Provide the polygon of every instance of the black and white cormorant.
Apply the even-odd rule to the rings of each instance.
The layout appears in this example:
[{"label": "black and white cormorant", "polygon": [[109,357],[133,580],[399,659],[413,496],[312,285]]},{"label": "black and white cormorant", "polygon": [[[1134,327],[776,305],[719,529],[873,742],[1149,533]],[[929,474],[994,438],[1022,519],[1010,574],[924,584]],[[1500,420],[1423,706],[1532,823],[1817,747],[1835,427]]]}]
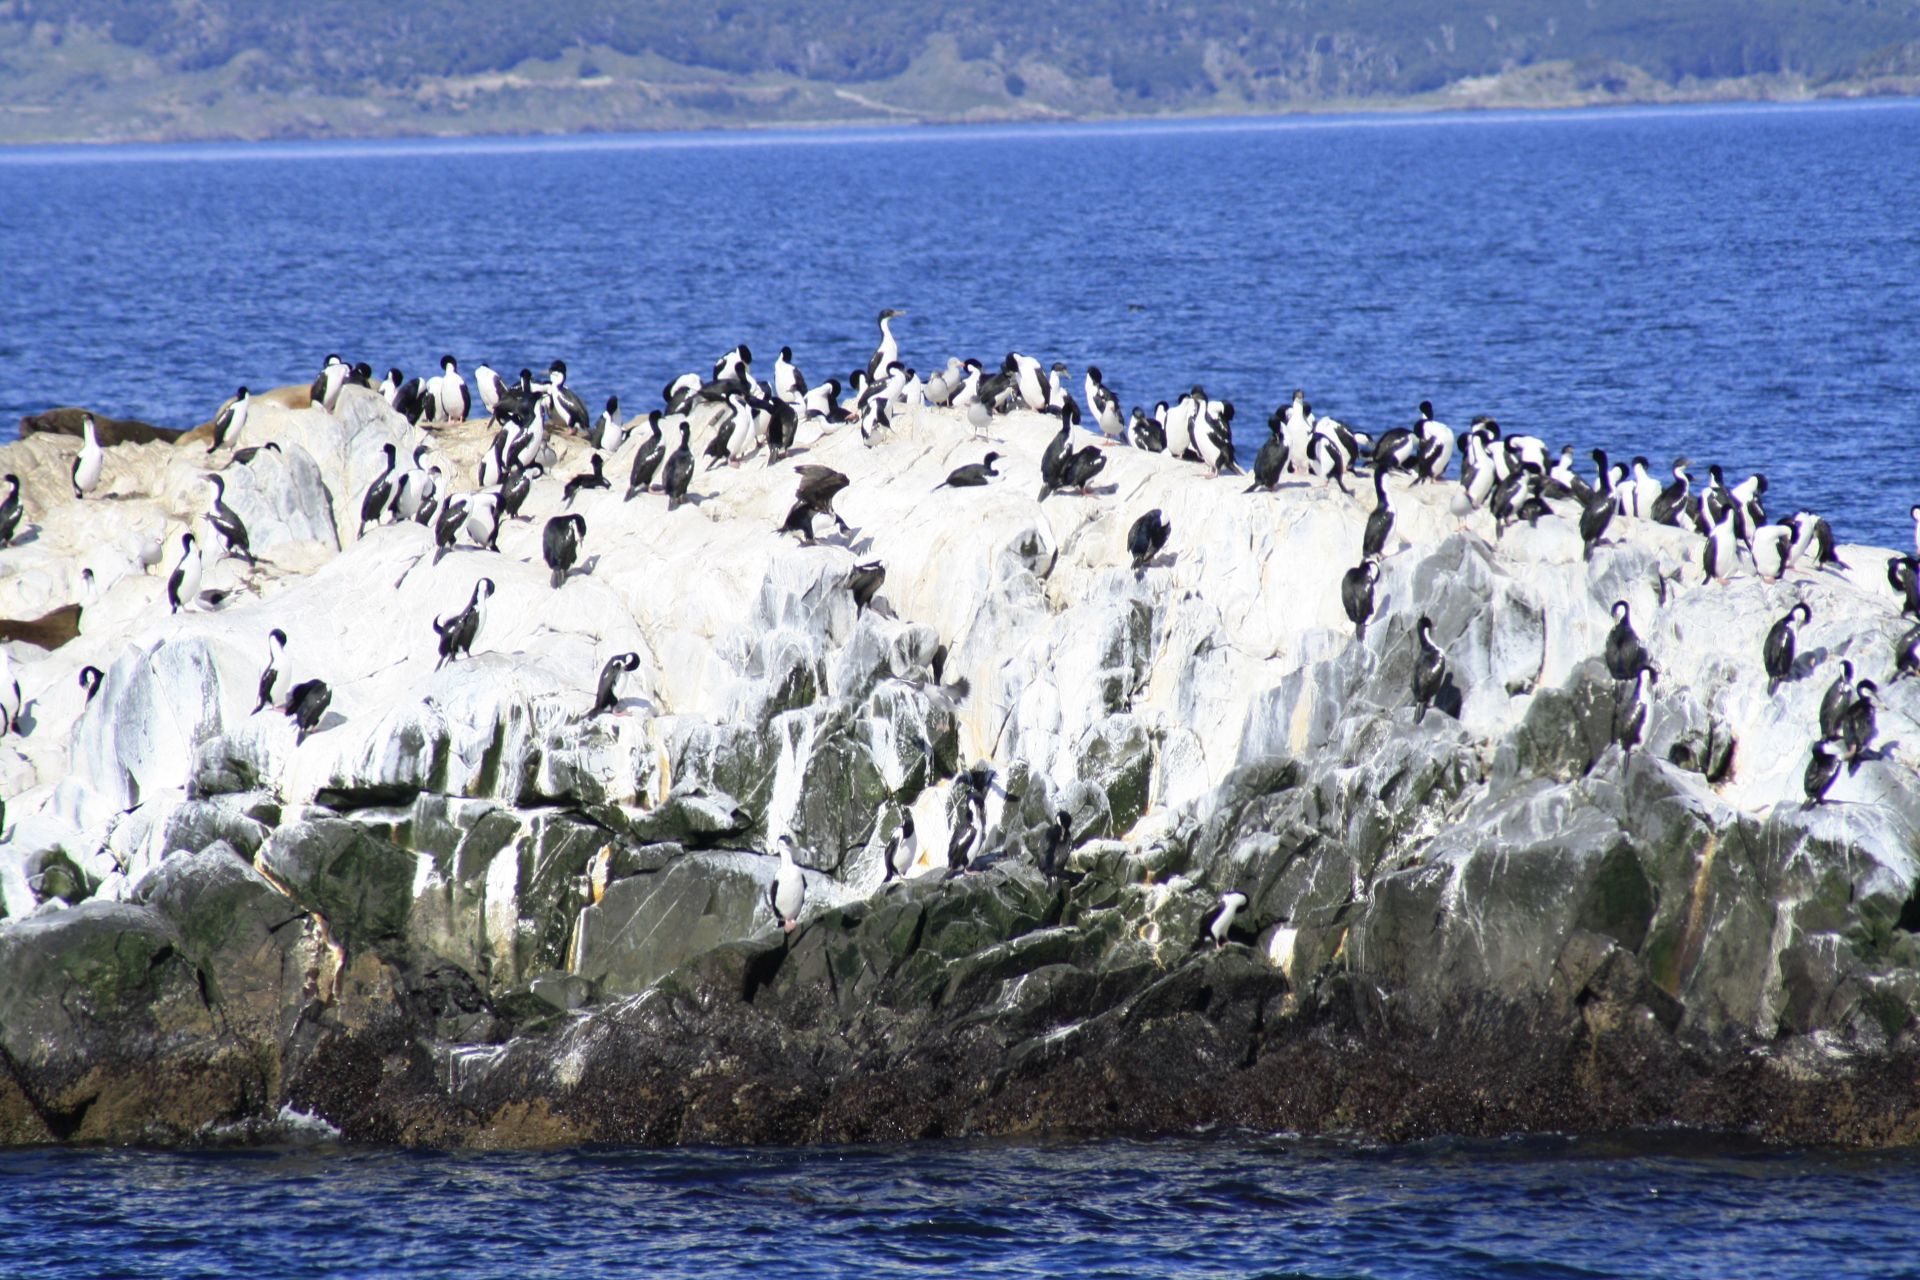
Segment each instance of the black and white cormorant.
[{"label": "black and white cormorant", "polygon": [[791,455],[797,440],[800,417],[798,411],[787,401],[777,398],[769,400],[756,397],[751,403],[756,410],[766,415],[766,441],[768,449],[767,463],[769,467]]},{"label": "black and white cormorant", "polygon": [[578,513],[550,518],[544,529],[542,543],[544,560],[551,571],[551,586],[556,589],[560,588],[577,559],[587,528],[585,518]]},{"label": "black and white cormorant", "polygon": [[1422,722],[1429,706],[1443,689],[1447,675],[1447,667],[1444,655],[1433,642],[1431,636],[1433,625],[1429,617],[1422,615],[1417,622],[1417,632],[1419,651],[1415,658],[1412,675],[1412,687],[1416,705],[1415,724]]},{"label": "black and white cormorant", "polygon": [[1362,556],[1363,560],[1382,556],[1394,524],[1395,516],[1387,486],[1387,471],[1376,464],[1373,474],[1377,503],[1366,522],[1363,535]]},{"label": "black and white cormorant", "polygon": [[317,678],[301,682],[291,689],[283,710],[294,722],[298,729],[296,745],[303,744],[306,737],[317,728],[331,701],[331,690],[325,682]]},{"label": "black and white cormorant", "polygon": [[1282,433],[1283,420],[1280,411],[1269,418],[1269,436],[1256,453],[1252,480],[1246,492],[1251,493],[1261,490],[1274,491],[1287,466],[1288,458],[1288,447]]},{"label": "black and white cormorant", "polygon": [[1044,449],[1040,461],[1040,472],[1043,484],[1038,496],[1042,503],[1053,492],[1064,485],[1068,460],[1072,456],[1071,439],[1071,425],[1063,419],[1059,429]]},{"label": "black and white cormorant", "polygon": [[171,612],[176,613],[197,600],[203,569],[201,552],[191,532],[181,535],[181,556],[168,578],[167,595]]},{"label": "black and white cormorant", "polygon": [[997,478],[998,474],[993,468],[1000,455],[996,452],[989,451],[981,462],[964,465],[955,469],[939,484],[934,487],[936,491],[943,487],[974,487],[986,485],[990,479]]},{"label": "black and white cormorant", "polygon": [[1377,473],[1403,469],[1417,472],[1420,446],[1420,442],[1414,430],[1396,427],[1388,430],[1376,441],[1371,454],[1372,466]]},{"label": "black and white cormorant", "polygon": [[1895,680],[1910,676],[1920,676],[1920,627],[1911,628],[1896,644],[1895,671]]},{"label": "black and white cormorant", "polygon": [[224,501],[224,479],[218,475],[210,475],[209,479],[214,488],[213,500],[206,514],[207,522],[223,540],[229,554],[243,558],[250,565],[257,563],[251,551],[248,532],[239,517]]},{"label": "black and white cormorant", "polygon": [[1379,562],[1369,557],[1344,573],[1341,584],[1341,600],[1346,615],[1355,625],[1355,641],[1364,641],[1367,625],[1374,608],[1374,594],[1379,575]]},{"label": "black and white cormorant", "polygon": [[531,486],[534,479],[545,474],[545,468],[537,462],[527,466],[514,468],[507,474],[501,488],[498,506],[498,518],[503,521],[511,518],[532,519],[521,515],[521,509],[531,492]]},{"label": "black and white cormorant", "polygon": [[778,841],[778,853],[780,864],[767,891],[768,904],[785,933],[791,934],[796,929],[805,898],[805,885],[803,873],[793,858],[793,842],[789,836],[783,834]]},{"label": "black and white cormorant", "polygon": [[598,679],[594,704],[588,715],[596,716],[613,709],[619,703],[616,688],[621,673],[632,673],[639,666],[639,655],[633,651],[616,655],[604,665]]},{"label": "black and white cormorant", "polygon": [[595,452],[591,456],[590,470],[576,475],[567,481],[563,490],[563,505],[570,506],[577,494],[583,490],[610,488],[610,482],[604,474],[604,460],[602,454]]},{"label": "black and white cormorant", "polygon": [[104,467],[104,451],[98,441],[94,421],[90,414],[82,417],[83,445],[73,462],[70,472],[70,477],[76,499],[82,499],[99,485]]},{"label": "black and white cormorant", "polygon": [[1591,561],[1594,548],[1601,543],[1616,513],[1617,505],[1607,455],[1603,450],[1595,449],[1592,454],[1598,473],[1596,486],[1583,502],[1578,524],[1583,543],[1583,561]]},{"label": "black and white cormorant", "polygon": [[1313,474],[1324,480],[1331,480],[1342,493],[1351,496],[1351,490],[1347,488],[1344,477],[1348,468],[1349,458],[1340,447],[1335,437],[1316,431],[1308,438],[1306,456],[1309,467]]},{"label": "black and white cormorant", "polygon": [[1878,685],[1870,679],[1861,679],[1855,687],[1853,699],[1842,716],[1840,723],[1840,740],[1849,775],[1855,772],[1871,745],[1876,733],[1875,699]]},{"label": "black and white cormorant", "polygon": [[808,391],[803,402],[804,412],[809,419],[819,418],[829,423],[839,423],[848,420],[848,413],[840,403],[841,382],[830,377],[826,382]]},{"label": "black and white cormorant", "polygon": [[808,390],[806,379],[793,360],[790,346],[783,346],[776,359],[774,367],[773,390],[777,398],[792,403],[803,403]]},{"label": "black and white cormorant", "polygon": [[1712,524],[1705,540],[1702,557],[1703,583],[1717,581],[1725,583],[1737,566],[1738,544],[1733,535],[1733,517],[1730,509]]},{"label": "black and white cormorant", "polygon": [[1443,480],[1456,449],[1456,433],[1446,424],[1435,420],[1431,402],[1423,400],[1418,408],[1420,416],[1415,430],[1421,442],[1419,464],[1419,482]]},{"label": "black and white cormorant", "polygon": [[[947,854],[947,877],[951,878],[968,870],[984,836],[984,793],[970,781],[968,774],[955,780],[951,794],[959,800],[958,810],[951,822]],[[981,816],[976,820],[976,809],[981,810]],[[951,798],[948,806],[954,807]]]},{"label": "black and white cormorant", "polygon": [[1783,522],[1775,524],[1764,524],[1754,527],[1749,545],[1757,573],[1763,581],[1776,582],[1783,578],[1794,555],[1794,531],[1789,524]]},{"label": "black and white cormorant", "polygon": [[1111,441],[1119,441],[1125,434],[1126,426],[1117,397],[1104,383],[1101,371],[1097,366],[1088,366],[1083,382],[1088,410],[1104,436]]},{"label": "black and white cormorant", "polygon": [[1651,504],[1651,517],[1654,522],[1678,527],[1685,512],[1689,488],[1687,469],[1691,465],[1689,459],[1683,457],[1675,460],[1672,472],[1674,480],[1662,488]]},{"label": "black and white cormorant", "polygon": [[325,358],[322,368],[310,388],[310,399],[330,412],[335,409],[340,391],[345,384],[350,367],[338,353],[331,353]]},{"label": "black and white cormorant", "polygon": [[[474,368],[475,390],[490,419],[496,418],[499,401],[508,389],[508,385],[498,372],[484,362]],[[396,380],[399,373],[397,369],[391,372]]]},{"label": "black and white cormorant", "polygon": [[896,879],[905,879],[918,858],[918,841],[911,811],[904,811],[899,824],[883,850],[883,883]]},{"label": "black and white cormorant", "polygon": [[1063,875],[1073,847],[1071,815],[1065,809],[1057,810],[1048,832],[1046,845],[1042,849],[1039,865],[1042,874],[1050,881],[1057,879]]},{"label": "black and white cormorant", "polygon": [[267,663],[258,681],[257,691],[258,695],[254,714],[271,705],[273,698],[273,688],[279,675],[278,664],[287,642],[286,632],[277,628],[270,630],[268,637],[268,656]]},{"label": "black and white cormorant", "polygon": [[888,308],[879,313],[877,322],[880,330],[880,340],[868,363],[866,372],[869,378],[879,377],[899,356],[899,344],[891,330],[890,323],[893,319],[905,315],[905,310]]},{"label": "black and white cormorant", "polygon": [[454,547],[460,532],[467,522],[468,512],[468,494],[455,494],[450,496],[440,506],[433,523],[433,535],[436,548],[433,563],[438,564]]},{"label": "black and white cormorant", "polygon": [[1853,682],[1854,669],[1851,661],[1843,658],[1840,662],[1840,673],[1830,685],[1823,696],[1818,713],[1820,735],[1823,739],[1838,737],[1843,718],[1854,697]]},{"label": "black and white cormorant", "polygon": [[1165,547],[1170,536],[1171,526],[1164,518],[1160,509],[1155,508],[1140,516],[1132,525],[1128,533],[1127,544],[1136,576],[1141,577],[1151,562]]},{"label": "black and white cormorant", "polygon": [[248,466],[264,453],[284,454],[278,442],[268,441],[260,445],[244,447],[233,451],[227,470],[236,465]]},{"label": "black and white cormorant", "polygon": [[685,501],[694,470],[694,457],[689,443],[691,423],[682,421],[680,443],[666,461],[662,478],[662,488],[669,498],[668,511],[674,510]]},{"label": "black and white cormorant", "polygon": [[18,475],[9,473],[3,479],[10,486],[6,499],[0,500],[0,549],[10,545],[19,528],[24,512],[21,496],[21,483]]},{"label": "black and white cormorant", "polygon": [[1614,703],[1614,739],[1629,757],[1634,747],[1642,742],[1650,709],[1651,686],[1658,678],[1658,673],[1651,666],[1641,666],[1632,680],[1622,682],[1616,685]]},{"label": "black and white cormorant", "polygon": [[1232,434],[1234,407],[1231,402],[1203,400],[1194,422],[1194,448],[1201,461],[1209,467],[1214,475],[1240,474]]},{"label": "black and white cormorant", "polygon": [[623,421],[620,415],[618,395],[608,397],[602,413],[595,421],[588,435],[590,447],[612,454],[618,452],[625,439]]},{"label": "black and white cormorant", "polygon": [[1089,445],[1066,455],[1059,465],[1053,481],[1044,483],[1038,498],[1043,501],[1054,492],[1071,490],[1085,496],[1092,482],[1105,467],[1108,461],[1106,452],[1096,445]]},{"label": "black and white cormorant", "polygon": [[1132,411],[1129,423],[1128,438],[1133,447],[1148,452],[1166,452],[1167,444],[1164,428],[1137,405]]},{"label": "black and white cormorant", "polygon": [[1827,794],[1839,773],[1840,759],[1828,748],[1834,739],[1824,738],[1813,744],[1809,761],[1803,777],[1803,787],[1806,798],[1803,808],[1810,809],[1824,802]]},{"label": "black and white cormorant", "polygon": [[1805,602],[1798,602],[1769,629],[1763,645],[1763,658],[1764,668],[1769,678],[1768,695],[1772,695],[1781,681],[1792,678],[1796,654],[1795,617],[1803,626],[1811,620],[1811,609]]},{"label": "black and white cormorant", "polygon": [[222,405],[216,414],[207,452],[212,453],[223,445],[239,438],[248,420],[250,409],[250,397],[248,388],[244,384],[237,389],[235,396]]},{"label": "black and white cormorant", "polygon": [[881,561],[872,561],[856,565],[850,572],[847,582],[848,587],[856,604],[856,611],[860,612],[873,603],[874,598],[885,579],[886,571]]},{"label": "black and white cormorant", "polygon": [[1216,950],[1223,949],[1229,940],[1238,914],[1248,906],[1249,898],[1244,892],[1229,891],[1221,894],[1216,905],[1203,919],[1200,933],[1195,942],[1194,950],[1201,949],[1210,941]]},{"label": "black and white cormorant", "polygon": [[469,391],[464,379],[459,372],[456,358],[450,354],[444,354],[440,362],[441,373],[427,382],[428,394],[432,404],[432,418],[440,422],[463,422],[467,416],[471,403]]},{"label": "black and white cormorant", "polygon": [[624,500],[628,501],[650,488],[654,477],[666,455],[662,440],[661,411],[655,410],[649,413],[650,435],[637,450],[629,479],[629,484]]},{"label": "black and white cormorant", "polygon": [[591,431],[591,417],[585,403],[573,388],[567,385],[568,371],[565,361],[556,359],[550,363],[547,382],[543,394],[549,417],[556,426],[585,435]]},{"label": "black and white cormorant", "polygon": [[476,583],[469,601],[464,608],[447,618],[434,618],[432,625],[439,638],[439,661],[436,665],[436,670],[450,660],[462,654],[471,657],[471,649],[484,618],[485,601],[494,594],[495,586],[491,579],[482,577]]},{"label": "black and white cormorant", "polygon": [[1810,547],[1814,550],[1816,567],[1824,568],[1830,566],[1845,569],[1850,567],[1837,556],[1832,528],[1825,518],[1811,512],[1802,511],[1787,519],[1795,534],[1795,558]]},{"label": "black and white cormorant", "polygon": [[1629,682],[1635,679],[1639,672],[1652,666],[1647,650],[1632,626],[1629,604],[1624,600],[1616,600],[1610,609],[1615,620],[1605,642],[1604,659],[1611,677],[1618,682]]},{"label": "black and white cormorant", "polygon": [[381,520],[388,508],[392,498],[392,480],[396,465],[396,447],[391,441],[381,445],[386,461],[385,469],[373,481],[364,495],[360,510],[360,534],[364,535],[366,524]]}]

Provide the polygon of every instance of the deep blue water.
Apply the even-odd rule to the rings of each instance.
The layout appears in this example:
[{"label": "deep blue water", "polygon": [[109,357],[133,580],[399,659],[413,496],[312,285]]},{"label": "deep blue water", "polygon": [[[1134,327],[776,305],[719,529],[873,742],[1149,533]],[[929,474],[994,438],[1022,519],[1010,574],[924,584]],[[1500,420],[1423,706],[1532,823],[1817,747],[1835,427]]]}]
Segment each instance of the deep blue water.
[{"label": "deep blue water", "polygon": [[1211,1141],[1040,1146],[933,1144],[908,1148],[456,1155],[342,1150],[280,1150],[195,1154],[100,1151],[0,1152],[0,1275],[42,1277],[415,1276],[819,1276],[954,1275],[1380,1277],[1892,1277],[1920,1271],[1920,1157],[1734,1150],[1677,1138],[1620,1143],[1557,1140],[1380,1148],[1292,1140],[1219,1138]]},{"label": "deep blue water", "polygon": [[954,353],[995,360],[1010,347],[1103,370],[1128,404],[1170,398],[1195,381],[1240,404],[1243,440],[1298,385],[1320,409],[1372,430],[1406,423],[1423,397],[1456,426],[1480,412],[1547,439],[1669,462],[1677,454],[1770,474],[1774,508],[1823,510],[1842,538],[1908,546],[1920,470],[1913,423],[1920,400],[1919,102],[1862,104],[761,136],[686,135],[521,142],[0,150],[0,431],[20,414],[67,402],[175,425],[204,420],[233,387],[309,380],[327,351],[424,372],[443,350],[511,372],[563,355],[591,404],[616,391],[630,412],[646,409],[668,378],[747,340],[763,362],[789,343],[814,382],[865,361],[881,306],[904,306],[903,355],[924,372]]}]

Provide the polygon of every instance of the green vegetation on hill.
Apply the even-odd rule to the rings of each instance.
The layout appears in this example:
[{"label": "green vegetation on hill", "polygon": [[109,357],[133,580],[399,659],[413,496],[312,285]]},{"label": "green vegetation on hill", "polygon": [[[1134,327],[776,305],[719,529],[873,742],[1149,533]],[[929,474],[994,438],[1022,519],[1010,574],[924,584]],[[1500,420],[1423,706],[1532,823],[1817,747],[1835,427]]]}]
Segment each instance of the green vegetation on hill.
[{"label": "green vegetation on hill", "polygon": [[1448,95],[1470,104],[1910,90],[1920,72],[1920,0],[1482,0],[1159,0],[1037,4],[990,0],[959,7],[901,1],[706,3],[678,0],[551,0],[537,7],[500,0],[305,0],[0,0],[0,137],[440,132],[506,127],[533,129],[907,117],[923,119],[1257,110]]}]

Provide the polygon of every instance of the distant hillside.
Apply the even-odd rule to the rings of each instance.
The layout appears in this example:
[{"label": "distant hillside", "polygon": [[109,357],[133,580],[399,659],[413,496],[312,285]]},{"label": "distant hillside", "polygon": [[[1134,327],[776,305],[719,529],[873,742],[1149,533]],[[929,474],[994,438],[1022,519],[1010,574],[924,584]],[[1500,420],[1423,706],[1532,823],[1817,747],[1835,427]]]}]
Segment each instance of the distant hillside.
[{"label": "distant hillside", "polygon": [[922,0],[692,4],[691,0],[554,0],[535,6],[501,0],[61,0],[0,0],[0,141],[505,132],[847,121],[988,119],[1273,110],[1336,105],[1508,105],[1903,92],[1920,89],[1920,0],[1482,0],[1210,0],[1050,3],[987,0],[956,9]]}]

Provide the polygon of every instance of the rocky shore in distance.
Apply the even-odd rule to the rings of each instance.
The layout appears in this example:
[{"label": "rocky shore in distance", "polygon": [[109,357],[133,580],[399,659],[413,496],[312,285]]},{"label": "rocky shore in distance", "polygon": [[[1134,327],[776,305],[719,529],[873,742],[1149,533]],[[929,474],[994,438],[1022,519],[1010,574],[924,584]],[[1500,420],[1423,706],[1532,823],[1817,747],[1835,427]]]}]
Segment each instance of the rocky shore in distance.
[{"label": "rocky shore in distance", "polygon": [[[1701,586],[1697,536],[1627,521],[1588,564],[1570,518],[1508,528],[1449,510],[1451,486],[1392,484],[1399,513],[1366,639],[1356,642],[1338,596],[1372,500],[1292,478],[1270,495],[1166,456],[1115,448],[1092,494],[1035,498],[1053,419],[1016,411],[980,441],[962,412],[907,410],[869,447],[855,428],[807,429],[793,461],[698,470],[687,506],[622,491],[640,430],[606,463],[616,487],[562,498],[591,451],[570,435],[494,554],[465,544],[441,557],[421,525],[357,525],[362,495],[385,462],[424,443],[455,489],[470,488],[490,434],[482,423],[423,432],[352,386],[335,410],[256,397],[237,460],[198,437],[111,446],[99,490],[77,502],[66,480],[79,440],[40,432],[0,450],[27,496],[21,537],[0,555],[0,618],[27,619],[79,602],[78,636],[53,650],[7,645],[28,706],[0,751],[0,1143],[272,1141],[296,1112],[357,1141],[437,1145],[865,1141],[976,1134],[1139,1135],[1227,1125],[1392,1137],[1697,1125],[1791,1141],[1881,1145],[1920,1140],[1918,683],[1891,678],[1902,621],[1878,551],[1841,547],[1849,568]],[[1881,683],[1880,749],[1808,809],[1800,785],[1821,697],[1840,658]],[[1601,648],[1622,598],[1661,669],[1640,747],[1623,754]],[[801,462],[834,466],[852,480],[835,505],[852,529],[807,547],[780,533]],[[287,634],[280,688],[323,677],[332,705],[304,741],[288,715],[253,708],[271,628]],[[142,550],[195,528],[208,550],[203,600],[174,615]],[[1418,616],[1430,616],[1461,699],[1415,724],[1409,689]],[[966,875],[944,874],[961,776],[990,767],[983,852]],[[1765,631],[1797,599],[1810,604],[1799,675],[1770,696],[1760,657]],[[434,623],[464,606],[482,575],[497,585],[469,657],[440,664]],[[205,521],[213,465],[261,563],[216,557]],[[565,509],[587,520],[579,566],[557,591],[541,554],[542,525]],[[767,900],[784,834],[806,870],[801,925],[783,934]],[[1126,531],[1150,507],[1173,526],[1167,550],[1136,575]],[[922,850],[908,881],[883,884],[882,848],[911,812]],[[1195,944],[1225,891],[1248,897],[1227,947]],[[934,486],[991,447],[1005,479],[968,491]],[[611,713],[588,715],[607,659],[638,653]],[[1075,833],[1064,879],[1037,868],[1061,810]],[[886,566],[875,608],[857,605],[848,578],[867,561]]]}]

